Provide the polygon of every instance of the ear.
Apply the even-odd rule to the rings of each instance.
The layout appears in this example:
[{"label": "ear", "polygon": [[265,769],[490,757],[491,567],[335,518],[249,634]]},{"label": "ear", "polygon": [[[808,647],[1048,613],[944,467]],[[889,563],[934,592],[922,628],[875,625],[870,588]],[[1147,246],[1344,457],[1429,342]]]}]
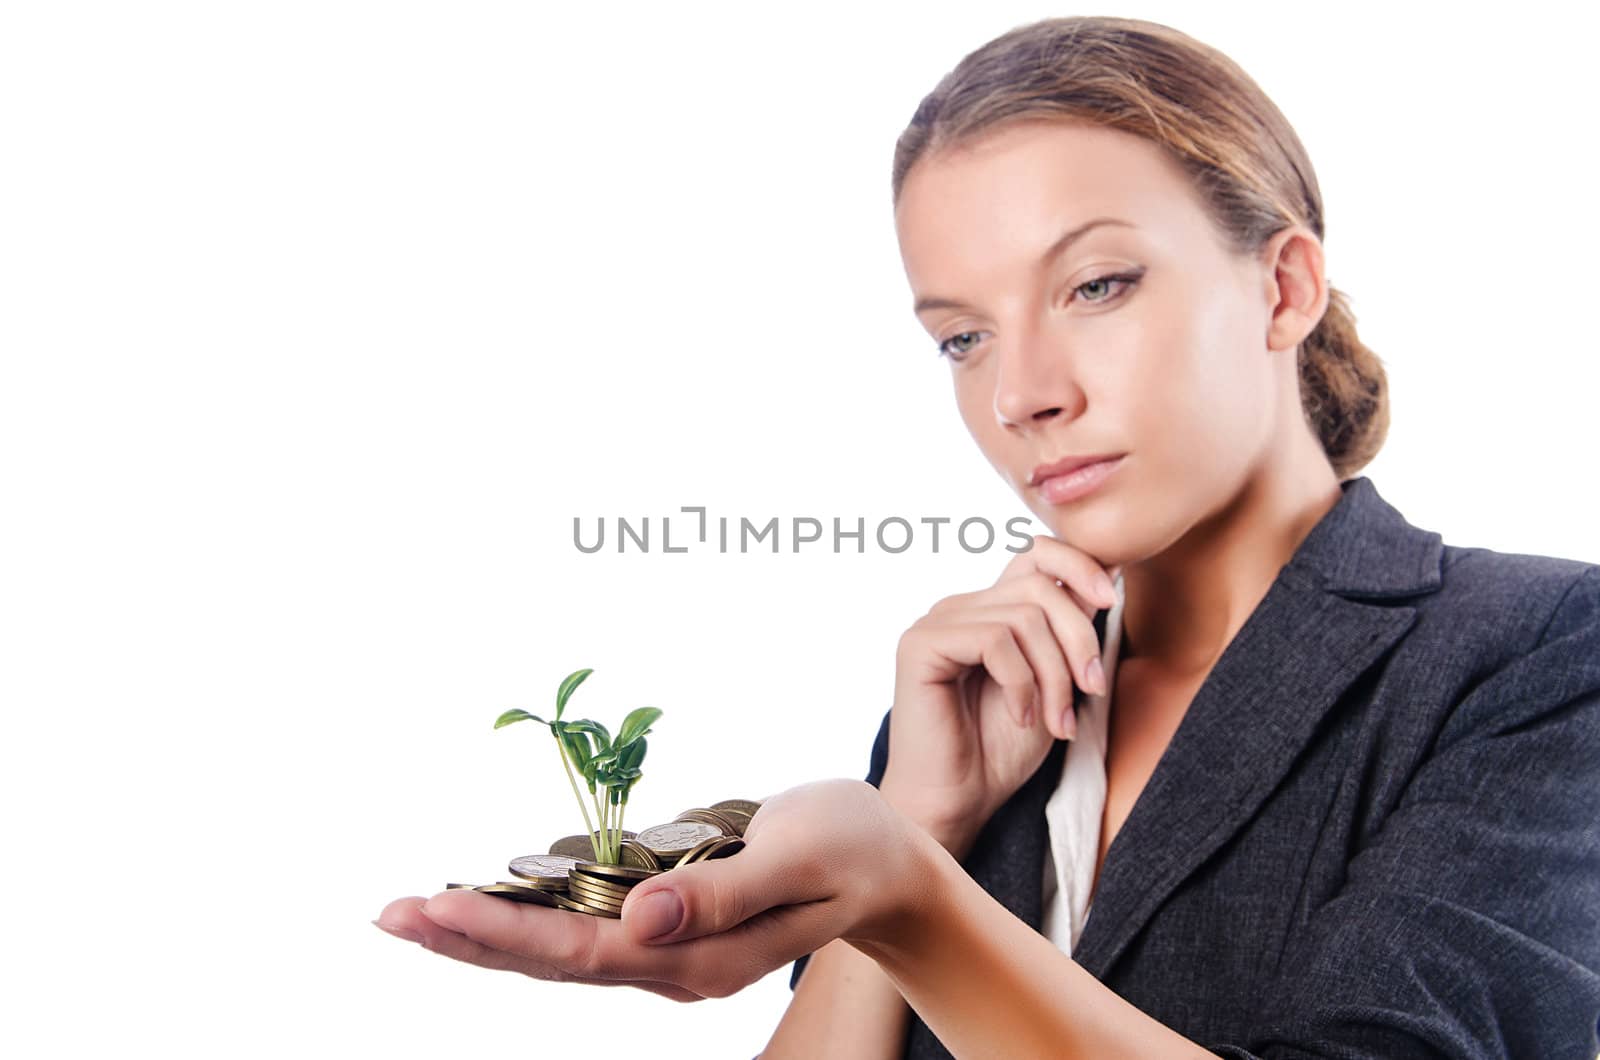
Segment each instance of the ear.
[{"label": "ear", "polygon": [[1294,225],[1275,234],[1263,248],[1261,260],[1264,267],[1265,291],[1269,310],[1267,348],[1274,351],[1295,349],[1314,329],[1328,308],[1329,294],[1321,241],[1304,225]]}]

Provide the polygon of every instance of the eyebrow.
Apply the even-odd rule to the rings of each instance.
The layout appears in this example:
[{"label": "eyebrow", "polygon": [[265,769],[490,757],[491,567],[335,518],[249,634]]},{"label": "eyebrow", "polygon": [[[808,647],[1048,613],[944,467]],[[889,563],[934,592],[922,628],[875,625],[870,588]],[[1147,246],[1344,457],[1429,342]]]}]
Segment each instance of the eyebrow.
[{"label": "eyebrow", "polygon": [[[1063,233],[1038,257],[1038,264],[1041,268],[1068,248],[1079,238],[1094,228],[1109,224],[1133,228],[1138,227],[1131,222],[1118,218],[1102,217],[1093,219]],[[931,309],[956,309],[965,308],[965,304],[957,300],[938,296],[927,296],[916,300],[913,310],[915,316]]]}]

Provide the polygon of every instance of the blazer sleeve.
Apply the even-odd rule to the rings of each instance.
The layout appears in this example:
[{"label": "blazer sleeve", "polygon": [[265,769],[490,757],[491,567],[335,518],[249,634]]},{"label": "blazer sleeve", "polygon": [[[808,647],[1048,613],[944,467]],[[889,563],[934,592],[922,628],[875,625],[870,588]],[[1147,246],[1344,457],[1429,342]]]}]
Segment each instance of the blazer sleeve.
[{"label": "blazer sleeve", "polygon": [[1203,1045],[1219,1056],[1241,1060],[1319,1057],[1362,1058],[1529,1058],[1594,1060],[1600,1016],[1600,566],[1587,566],[1567,589],[1535,645],[1481,681],[1451,710],[1429,755],[1374,838],[1352,856],[1341,891],[1317,910],[1290,950],[1246,1040]]},{"label": "blazer sleeve", "polygon": [[[865,780],[875,787],[879,787],[887,766],[890,717],[887,710],[883,717],[870,754],[869,768]],[[790,986],[792,991],[796,986],[809,960],[809,954],[801,957],[795,961],[791,975]]]}]

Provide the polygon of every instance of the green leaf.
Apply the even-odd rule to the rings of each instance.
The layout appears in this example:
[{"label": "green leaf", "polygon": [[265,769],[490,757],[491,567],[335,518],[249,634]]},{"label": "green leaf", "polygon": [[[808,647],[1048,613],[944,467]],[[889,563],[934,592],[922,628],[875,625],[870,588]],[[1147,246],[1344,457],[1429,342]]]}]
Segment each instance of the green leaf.
[{"label": "green leaf", "polygon": [[626,744],[647,732],[652,724],[663,715],[661,709],[647,706],[638,708],[628,714],[622,724],[617,737],[617,743]]},{"label": "green leaf", "polygon": [[583,733],[566,732],[559,736],[570,760],[581,771],[586,771],[588,763],[591,757],[588,736]]},{"label": "green leaf", "polygon": [[592,672],[592,667],[575,671],[567,676],[561,683],[558,689],[556,700],[556,719],[560,719],[566,704],[573,692]]},{"label": "green leaf", "polygon": [[493,728],[497,729],[520,721],[531,720],[546,724],[543,719],[520,709],[512,709],[504,712],[495,721]]},{"label": "green leaf", "polygon": [[567,731],[580,731],[589,733],[596,737],[597,749],[602,750],[609,748],[612,743],[610,734],[606,727],[599,723],[588,719],[580,719],[559,723]]},{"label": "green leaf", "polygon": [[636,773],[645,756],[647,748],[647,741],[641,736],[623,747],[617,759],[619,766],[624,769],[633,769]]}]

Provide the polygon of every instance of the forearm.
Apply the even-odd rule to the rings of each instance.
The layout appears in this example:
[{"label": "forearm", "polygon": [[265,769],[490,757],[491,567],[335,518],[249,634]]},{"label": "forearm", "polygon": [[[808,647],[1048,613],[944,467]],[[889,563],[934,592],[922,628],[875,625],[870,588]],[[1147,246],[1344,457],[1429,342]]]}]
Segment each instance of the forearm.
[{"label": "forearm", "polygon": [[911,1011],[893,983],[872,959],[838,938],[816,951],[808,961],[787,1010],[761,1056],[762,1060],[793,1060],[826,1057],[844,1060],[897,1060],[902,1056]]},{"label": "forearm", "polygon": [[927,846],[928,886],[918,889],[918,897],[893,930],[849,942],[876,962],[894,988],[956,1057],[1197,1057],[1214,1058],[1212,1053],[1148,1016],[1115,993],[984,891],[941,846]]},{"label": "forearm", "polygon": [[[820,949],[809,958],[790,1004],[761,1057],[768,1060],[825,1056],[845,1060],[897,1060],[903,1055],[911,1010],[899,991],[876,961],[845,941],[837,938]],[[915,822],[958,860],[964,857],[973,839],[969,828]],[[884,793],[886,800],[900,809],[892,790]]]}]

